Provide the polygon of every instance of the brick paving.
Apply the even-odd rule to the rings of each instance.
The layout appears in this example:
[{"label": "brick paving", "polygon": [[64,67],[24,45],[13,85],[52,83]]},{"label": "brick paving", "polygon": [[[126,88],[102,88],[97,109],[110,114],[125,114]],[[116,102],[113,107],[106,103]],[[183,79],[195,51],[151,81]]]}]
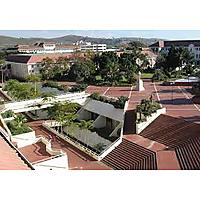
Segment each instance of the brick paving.
[{"label": "brick paving", "polygon": [[89,170],[107,170],[112,169],[102,163],[97,161],[83,152],[74,147],[62,139],[55,136],[57,135],[54,134],[42,127],[42,120],[39,121],[29,122],[28,125],[36,131],[36,136],[43,136],[49,140],[51,140],[53,150],[54,149],[62,149],[67,154],[68,158],[69,165],[69,169],[74,170],[82,170],[80,169]]}]

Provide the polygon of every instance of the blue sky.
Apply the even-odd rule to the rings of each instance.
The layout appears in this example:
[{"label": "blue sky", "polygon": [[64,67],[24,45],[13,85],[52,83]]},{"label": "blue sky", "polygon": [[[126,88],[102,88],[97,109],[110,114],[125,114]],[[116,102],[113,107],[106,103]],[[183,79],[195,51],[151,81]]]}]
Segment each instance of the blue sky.
[{"label": "blue sky", "polygon": [[0,35],[12,36],[17,37],[44,37],[49,38],[54,37],[58,37],[70,34],[80,35],[84,36],[101,37],[110,38],[115,37],[136,37],[153,38],[174,39],[200,39],[200,30],[0,30]]}]

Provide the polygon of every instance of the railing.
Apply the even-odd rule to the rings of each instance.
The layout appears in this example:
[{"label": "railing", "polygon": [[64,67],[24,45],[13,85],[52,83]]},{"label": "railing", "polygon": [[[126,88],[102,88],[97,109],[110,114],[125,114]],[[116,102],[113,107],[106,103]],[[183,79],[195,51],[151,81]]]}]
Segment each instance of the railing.
[{"label": "railing", "polygon": [[102,159],[107,155],[115,148],[122,142],[122,137],[119,137],[118,139],[111,144],[105,149],[104,148],[103,153],[102,151],[100,156],[99,156],[101,161],[101,159]]},{"label": "railing", "polygon": [[80,93],[76,93],[60,95],[55,97],[55,99],[50,99],[52,100],[47,102],[43,101],[43,98],[40,98],[28,100],[17,101],[13,102],[9,102],[5,104],[5,109],[15,110],[26,109],[34,107],[38,107],[39,110],[41,108],[39,107],[45,106],[49,107],[52,106],[52,103],[62,101],[68,100],[69,101],[79,101],[84,99],[88,97],[89,95],[84,92]]},{"label": "railing", "polygon": [[122,137],[118,138],[115,142],[111,144],[104,150],[100,153],[97,153],[88,148],[81,144],[79,143],[81,142],[76,141],[68,136],[66,135],[61,134],[51,128],[52,127],[48,125],[50,124],[46,122],[45,121],[42,125],[50,131],[52,132],[63,139],[79,149],[84,152],[88,154],[94,158],[99,161],[102,159],[109,153],[117,146],[121,143],[122,139]]}]

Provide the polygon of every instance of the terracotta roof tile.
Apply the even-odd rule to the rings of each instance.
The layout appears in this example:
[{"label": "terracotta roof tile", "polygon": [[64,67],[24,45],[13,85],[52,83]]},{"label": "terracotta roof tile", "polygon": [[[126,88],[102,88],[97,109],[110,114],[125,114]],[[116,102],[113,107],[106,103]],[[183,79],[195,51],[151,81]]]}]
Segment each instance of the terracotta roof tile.
[{"label": "terracotta roof tile", "polygon": [[1,134],[0,137],[0,170],[26,170],[30,169],[24,162],[20,157],[16,151],[16,150],[11,147],[6,140]]}]

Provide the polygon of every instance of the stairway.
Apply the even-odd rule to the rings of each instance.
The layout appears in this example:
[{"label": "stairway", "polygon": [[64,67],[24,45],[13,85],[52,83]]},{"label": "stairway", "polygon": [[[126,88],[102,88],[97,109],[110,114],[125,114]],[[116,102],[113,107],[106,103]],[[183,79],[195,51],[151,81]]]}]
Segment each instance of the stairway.
[{"label": "stairway", "polygon": [[117,147],[102,160],[103,163],[114,169],[119,170],[152,170],[157,169],[156,157],[156,153],[143,147],[136,144],[125,139],[123,139],[121,144]]}]

